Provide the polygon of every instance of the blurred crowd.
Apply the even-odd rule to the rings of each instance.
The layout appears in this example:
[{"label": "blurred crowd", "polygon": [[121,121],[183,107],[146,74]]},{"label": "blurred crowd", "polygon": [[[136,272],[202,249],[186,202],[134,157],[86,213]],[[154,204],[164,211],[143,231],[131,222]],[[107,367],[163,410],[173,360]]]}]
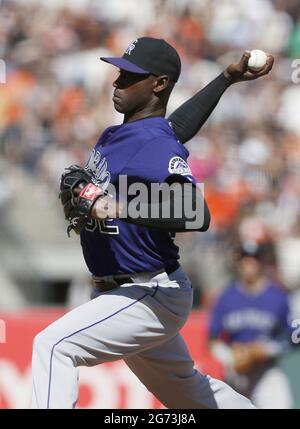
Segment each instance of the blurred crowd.
[{"label": "blurred crowd", "polygon": [[[228,250],[235,241],[253,241],[270,245],[270,261],[268,267],[270,274],[295,294],[300,290],[300,123],[300,86],[297,82],[297,62],[293,61],[300,57],[300,5],[298,0],[169,0],[67,0],[63,1],[1,0],[0,5],[0,56],[6,64],[6,83],[0,85],[0,184],[3,189],[7,177],[20,169],[46,187],[48,195],[57,195],[58,180],[64,167],[72,163],[84,164],[98,137],[107,126],[120,123],[122,117],[115,112],[111,101],[112,83],[116,76],[111,67],[98,61],[102,54],[120,55],[131,41],[142,35],[164,38],[176,47],[181,56],[183,66],[181,78],[169,103],[169,113],[194,93],[206,85],[232,62],[238,60],[245,49],[262,49],[276,56],[272,75],[254,82],[237,84],[228,89],[206,125],[189,144],[191,168],[198,181],[205,183],[205,194],[212,213],[212,226],[206,234],[184,234],[179,237],[183,250],[183,264],[204,297],[222,289],[231,275]],[[6,202],[7,195],[0,192],[0,206]]]}]

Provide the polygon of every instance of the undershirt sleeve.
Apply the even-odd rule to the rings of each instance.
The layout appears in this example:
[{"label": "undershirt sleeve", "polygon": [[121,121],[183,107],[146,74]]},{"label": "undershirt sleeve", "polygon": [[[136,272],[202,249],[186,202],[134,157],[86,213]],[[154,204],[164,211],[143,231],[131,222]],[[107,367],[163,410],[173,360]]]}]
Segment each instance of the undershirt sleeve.
[{"label": "undershirt sleeve", "polygon": [[205,87],[188,100],[171,114],[168,119],[171,123],[174,131],[181,143],[184,144],[195,136],[207,120],[210,115],[217,105],[221,97],[225,91],[231,84],[229,80],[222,73]]}]

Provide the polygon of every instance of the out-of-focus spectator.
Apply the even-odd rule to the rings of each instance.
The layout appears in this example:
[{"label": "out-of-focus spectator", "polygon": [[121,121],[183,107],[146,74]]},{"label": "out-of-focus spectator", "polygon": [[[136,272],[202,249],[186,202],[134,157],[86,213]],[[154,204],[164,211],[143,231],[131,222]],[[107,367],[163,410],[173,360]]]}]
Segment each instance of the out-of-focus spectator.
[{"label": "out-of-focus spectator", "polygon": [[251,399],[258,408],[292,408],[292,396],[287,378],[277,365],[276,359],[290,348],[292,331],[287,293],[277,284],[265,275],[264,265],[271,266],[274,262],[274,253],[269,243],[259,245],[253,241],[246,241],[240,245],[236,253],[236,265],[237,273],[234,279],[216,301],[212,314],[209,333],[213,354],[224,363],[226,379],[234,388]]}]

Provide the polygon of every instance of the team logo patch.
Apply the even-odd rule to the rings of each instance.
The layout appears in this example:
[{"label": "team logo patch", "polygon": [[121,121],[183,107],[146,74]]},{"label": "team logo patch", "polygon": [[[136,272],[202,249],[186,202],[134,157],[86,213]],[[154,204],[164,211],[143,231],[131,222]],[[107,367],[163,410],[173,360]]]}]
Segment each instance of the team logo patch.
[{"label": "team logo patch", "polygon": [[125,52],[125,54],[131,55],[131,52],[135,49],[136,45],[134,45],[138,42],[137,38],[134,42],[130,43]]},{"label": "team logo patch", "polygon": [[169,164],[168,170],[171,174],[188,175],[192,175],[192,173],[186,161],[184,161],[181,157],[177,156],[170,159]]}]

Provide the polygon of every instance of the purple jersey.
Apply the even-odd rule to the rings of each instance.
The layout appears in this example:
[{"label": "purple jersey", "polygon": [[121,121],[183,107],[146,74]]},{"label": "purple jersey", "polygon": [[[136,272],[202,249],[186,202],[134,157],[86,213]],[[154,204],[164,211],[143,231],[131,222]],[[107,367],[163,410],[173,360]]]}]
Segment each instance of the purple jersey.
[{"label": "purple jersey", "polygon": [[[117,187],[119,176],[126,175],[129,183],[136,182],[149,183],[162,183],[173,174],[181,174],[187,181],[195,183],[186,161],[189,153],[177,139],[168,121],[161,117],[154,117],[110,127],[104,131],[92,153],[85,169],[93,175],[94,182],[105,188],[110,183]],[[174,243],[170,233],[130,224],[120,220],[92,221],[81,233],[81,243],[86,263],[91,273],[96,276],[100,276],[139,272],[153,272],[165,267],[172,266],[178,258],[178,248]]]},{"label": "purple jersey", "polygon": [[228,343],[237,342],[264,341],[270,341],[278,339],[282,336],[286,338],[290,331],[289,322],[289,311],[287,294],[277,285],[267,281],[262,292],[256,295],[247,293],[237,282],[233,283],[225,290],[216,303],[213,311],[210,326],[210,338],[221,338]]}]

